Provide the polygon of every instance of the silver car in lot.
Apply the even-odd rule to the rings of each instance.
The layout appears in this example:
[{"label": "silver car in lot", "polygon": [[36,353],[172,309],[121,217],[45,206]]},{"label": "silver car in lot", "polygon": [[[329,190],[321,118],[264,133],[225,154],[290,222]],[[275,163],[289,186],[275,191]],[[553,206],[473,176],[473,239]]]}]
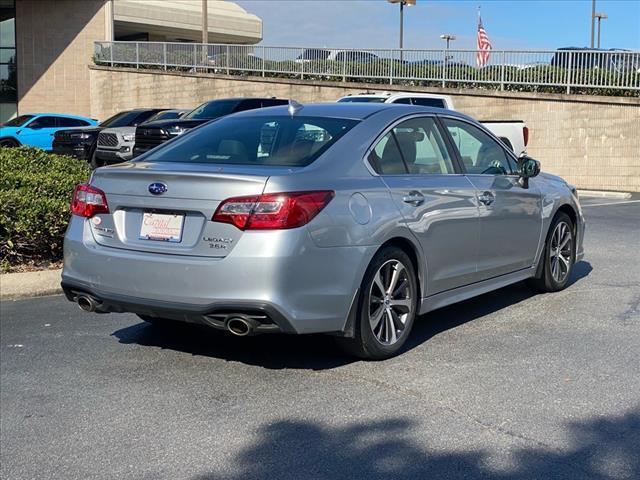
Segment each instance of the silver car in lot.
[{"label": "silver car in lot", "polygon": [[518,158],[482,125],[461,113],[426,107],[386,104],[339,103],[303,105],[293,102],[287,106],[248,111],[210,122],[130,162],[95,170],[89,183],[76,188],[71,207],[73,215],[65,237],[62,285],[68,298],[85,310],[99,312],[132,312],[153,323],[176,321],[200,323],[241,335],[271,332],[334,334],[353,355],[378,360],[394,355],[402,348],[417,315],[523,280],[543,291],[557,291],[567,286],[574,263],[583,256],[584,220],[575,188],[556,176],[539,172],[539,162],[525,156]]}]

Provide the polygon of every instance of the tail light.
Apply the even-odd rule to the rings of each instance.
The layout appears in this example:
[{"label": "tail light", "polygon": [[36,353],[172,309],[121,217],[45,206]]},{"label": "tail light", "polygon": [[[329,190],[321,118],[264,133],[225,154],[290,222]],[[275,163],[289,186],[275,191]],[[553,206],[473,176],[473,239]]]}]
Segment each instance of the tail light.
[{"label": "tail light", "polygon": [[211,220],[218,222],[229,223],[242,230],[259,230],[288,229],[303,226],[313,219],[331,200],[334,196],[334,191],[309,191],[305,192],[296,192],[265,194],[254,196],[236,197],[225,200],[218,207]]},{"label": "tail light", "polygon": [[71,213],[83,217],[89,218],[100,213],[109,213],[108,206],[105,193],[99,189],[87,184],[80,184],[75,187],[71,204]]},{"label": "tail light", "polygon": [[523,129],[523,136],[524,144],[525,148],[528,144],[529,138],[529,130],[527,126],[524,126]]}]

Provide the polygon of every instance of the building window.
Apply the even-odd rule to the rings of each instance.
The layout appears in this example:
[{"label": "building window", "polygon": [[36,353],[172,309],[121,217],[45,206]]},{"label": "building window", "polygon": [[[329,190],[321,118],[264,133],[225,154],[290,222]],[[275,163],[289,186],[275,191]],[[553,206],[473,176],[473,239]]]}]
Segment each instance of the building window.
[{"label": "building window", "polygon": [[12,117],[17,113],[17,73],[16,50],[15,13],[15,4],[14,0],[0,0],[0,122],[3,122]]}]

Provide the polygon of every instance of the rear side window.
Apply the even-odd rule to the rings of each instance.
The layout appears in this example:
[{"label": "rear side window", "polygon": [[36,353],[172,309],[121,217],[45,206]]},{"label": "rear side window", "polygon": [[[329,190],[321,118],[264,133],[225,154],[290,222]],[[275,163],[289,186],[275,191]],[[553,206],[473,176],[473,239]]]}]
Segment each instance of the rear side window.
[{"label": "rear side window", "polygon": [[90,124],[87,122],[79,119],[63,117],[59,117],[58,120],[58,127],[76,127],[87,126]]},{"label": "rear side window", "polygon": [[374,97],[354,96],[349,97],[345,97],[338,100],[338,102],[361,103],[384,103],[387,97]]},{"label": "rear side window", "polygon": [[257,117],[224,118],[201,127],[159,148],[147,156],[140,158],[146,161],[251,165],[284,166],[299,167],[309,165],[355,125],[356,120],[318,117],[256,116]]},{"label": "rear side window", "polygon": [[430,107],[445,108],[444,100],[435,98],[416,97],[412,98],[414,105],[425,106]]},{"label": "rear side window", "polygon": [[432,117],[421,117],[404,121],[395,127],[380,140],[369,155],[369,162],[378,174],[389,175],[407,174],[414,175],[439,174],[455,174],[454,168],[443,139]]}]

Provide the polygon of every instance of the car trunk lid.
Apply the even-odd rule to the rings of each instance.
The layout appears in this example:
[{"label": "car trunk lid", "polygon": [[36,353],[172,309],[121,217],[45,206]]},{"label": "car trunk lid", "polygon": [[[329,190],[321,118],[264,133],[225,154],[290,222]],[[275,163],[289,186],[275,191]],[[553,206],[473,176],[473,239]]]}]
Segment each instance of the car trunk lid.
[{"label": "car trunk lid", "polygon": [[96,170],[90,183],[105,192],[109,208],[109,214],[97,215],[90,220],[91,229],[96,242],[105,246],[154,253],[211,257],[224,257],[233,249],[243,232],[232,225],[210,221],[221,200],[231,197],[262,194],[269,175],[263,169],[247,166],[222,166],[197,164],[132,162]]}]

